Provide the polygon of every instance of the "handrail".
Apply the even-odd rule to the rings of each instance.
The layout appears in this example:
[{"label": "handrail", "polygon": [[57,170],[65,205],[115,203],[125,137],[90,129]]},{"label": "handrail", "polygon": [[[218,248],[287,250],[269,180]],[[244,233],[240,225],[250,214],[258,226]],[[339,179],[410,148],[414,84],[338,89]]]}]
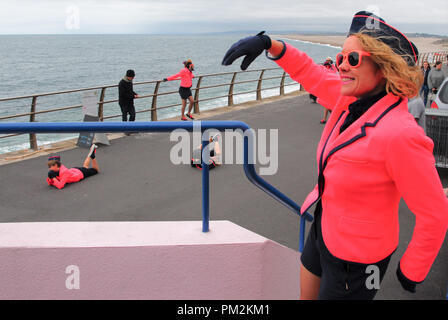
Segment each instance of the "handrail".
[{"label": "handrail", "polygon": [[[227,97],[227,106],[231,106],[234,104],[233,97],[237,95],[252,93],[256,93],[256,100],[262,100],[261,91],[279,88],[279,96],[284,95],[285,87],[297,83],[285,84],[285,74],[278,76],[264,77],[265,71],[282,70],[278,67],[270,68],[240,71],[206,74],[197,76],[197,81],[196,86],[191,89],[194,95],[194,113],[199,115],[200,111],[199,104],[206,101],[215,100]],[[37,110],[37,98],[44,97],[96,90],[100,90],[99,101],[97,101],[98,109],[98,116],[101,122],[107,119],[118,118],[121,114],[110,114],[105,115],[105,105],[119,102],[117,98],[106,97],[107,89],[119,87],[117,83],[113,85],[108,85],[52,92],[47,92],[28,95],[4,98],[0,98],[0,102],[12,101],[32,98],[31,106],[28,112],[22,112],[0,116],[0,120],[13,119],[28,116],[30,122],[36,121],[36,115],[40,114],[66,111],[73,109],[82,108],[81,104],[59,107],[52,106],[43,110]],[[145,108],[135,113],[150,113],[150,117],[151,121],[158,121],[157,111],[160,110],[178,106],[179,104],[171,104],[158,106],[158,97],[177,94],[178,90],[174,91],[159,92],[162,80],[149,80],[151,81],[134,82],[134,86],[146,85],[149,84],[154,85],[154,91],[140,95],[136,100],[145,101],[150,100],[150,104],[151,108]],[[229,82],[217,83],[213,83],[203,86],[202,81],[207,78],[225,76],[230,74],[232,78]],[[234,93],[235,85],[246,84],[257,83],[256,89]],[[255,73],[259,73],[258,78],[249,80],[235,81],[237,74],[244,73]],[[200,93],[204,90],[228,87],[227,93],[225,88],[210,97],[206,97],[199,99]],[[36,134],[29,134],[29,144],[31,149],[37,150],[38,147]],[[266,89],[262,87],[262,81],[272,81],[279,78],[279,83]],[[12,137],[10,136],[2,136],[0,139]]]},{"label": "handrail", "polygon": [[[226,129],[241,129],[244,133],[244,162],[243,166],[245,174],[249,181],[273,198],[292,211],[300,216],[299,252],[303,251],[305,228],[306,221],[312,221],[313,217],[307,212],[300,214],[301,207],[292,200],[262,178],[256,172],[254,164],[250,163],[249,159],[254,159],[253,149],[249,147],[249,137],[254,134],[253,130],[245,123],[241,121],[192,121],[188,122],[176,121],[168,122],[107,122],[99,123],[87,122],[51,123],[10,123],[0,124],[0,134],[23,133],[35,134],[38,133],[68,133],[91,132],[105,133],[120,132],[171,132],[177,129],[183,129],[191,132],[200,128],[201,132],[212,129],[223,131]],[[203,232],[209,232],[209,169],[205,157],[202,157],[202,176]],[[203,143],[203,151],[208,142],[207,138]]]},{"label": "handrail", "polygon": [[[105,85],[92,87],[73,89],[68,90],[51,92],[39,93],[29,95],[19,96],[0,98],[0,102],[19,99],[32,98],[36,96],[44,96],[61,94],[74,93],[84,91],[96,90],[106,88],[111,88],[118,87],[118,84],[112,84],[110,85]],[[269,71],[276,70],[280,70],[282,69],[277,67],[275,68],[270,68],[258,69],[242,71],[234,71],[238,73],[242,73],[259,72],[263,70]],[[215,73],[200,75],[195,77],[203,76],[201,77],[211,77],[227,75],[235,72],[223,72],[221,73]],[[161,80],[149,80],[147,81],[135,82],[132,84],[136,85],[151,84],[156,83]]]}]

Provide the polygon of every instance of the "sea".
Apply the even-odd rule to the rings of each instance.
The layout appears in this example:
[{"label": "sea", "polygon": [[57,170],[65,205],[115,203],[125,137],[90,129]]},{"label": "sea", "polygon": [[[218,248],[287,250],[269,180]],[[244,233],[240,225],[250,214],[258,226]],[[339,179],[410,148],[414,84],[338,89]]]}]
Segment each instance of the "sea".
[{"label": "sea", "polygon": [[[241,58],[228,67],[220,65],[224,55],[232,44],[250,34],[220,34],[216,35],[0,35],[0,73],[1,77],[0,98],[4,98],[117,84],[123,77],[129,68],[136,71],[135,83],[162,79],[178,72],[183,68],[183,61],[191,59],[195,66],[194,76],[218,73],[240,71]],[[318,63],[323,62],[327,56],[334,57],[341,48],[328,45],[276,37],[304,51]],[[35,111],[41,111],[81,104],[83,92],[68,94],[38,97]],[[36,122],[62,122],[83,121],[82,109],[73,109],[36,115]],[[0,102],[0,117],[30,112],[31,98]],[[0,154],[29,148],[29,138],[27,134],[0,140]],[[38,146],[44,146],[59,141],[75,138],[77,134],[38,134]],[[227,95],[229,86],[200,90],[200,99]],[[281,79],[263,80],[262,97],[278,95],[279,89],[269,89],[278,85]],[[276,63],[261,55],[251,65],[248,70],[277,67]],[[227,105],[227,97],[200,102],[200,110],[207,110]],[[159,107],[180,103],[180,96],[176,93],[160,96],[157,101]],[[226,76],[208,77],[202,80],[201,87],[215,85],[229,82],[232,74]],[[158,109],[158,119],[170,118],[180,115],[180,106]],[[159,92],[169,92],[178,91],[179,81],[169,81],[161,84]],[[104,104],[104,116],[121,114],[118,103]],[[137,99],[135,103],[137,112],[151,107],[152,97]],[[256,89],[257,82],[235,85],[234,93],[242,93]],[[154,85],[137,85],[133,88],[140,96],[153,94]],[[255,99],[255,93],[246,93],[235,96],[234,103],[240,103]],[[259,72],[247,72],[237,76],[237,82],[259,78]],[[113,100],[118,98],[118,88],[111,88],[106,90],[105,100]],[[296,90],[300,87],[289,78],[285,84],[292,84],[284,89],[286,93]],[[20,118],[0,120],[0,123],[9,122],[29,122],[29,115]],[[150,112],[138,113],[136,121],[150,121]],[[282,74],[282,69],[265,72],[264,78],[274,77]],[[120,116],[106,121],[121,121]],[[193,80],[194,89],[197,80]]]}]

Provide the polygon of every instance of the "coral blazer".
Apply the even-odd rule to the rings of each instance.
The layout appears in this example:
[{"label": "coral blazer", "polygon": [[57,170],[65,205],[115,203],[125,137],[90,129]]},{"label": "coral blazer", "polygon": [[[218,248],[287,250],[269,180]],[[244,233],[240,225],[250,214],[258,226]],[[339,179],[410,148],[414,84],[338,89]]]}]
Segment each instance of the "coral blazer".
[{"label": "coral blazer", "polygon": [[339,73],[326,72],[325,67],[315,64],[308,55],[287,44],[284,55],[274,60],[295,80],[302,84],[307,91],[318,97],[320,103],[332,111],[317,148],[318,183],[305,200],[302,207],[302,214],[321,198],[322,202],[322,233],[325,244],[332,255],[342,260],[367,264],[377,262],[392,254],[399,244],[399,202],[402,197],[416,217],[416,221],[412,238],[400,262],[401,271],[410,281],[419,282],[424,280],[442,245],[448,226],[448,200],[444,192],[435,165],[432,140],[426,136],[423,130],[408,112],[407,99],[402,99],[390,93],[381,99],[364,113],[361,117],[340,134],[339,130],[348,113],[348,105],[357,99],[353,97],[340,95],[341,83]]}]

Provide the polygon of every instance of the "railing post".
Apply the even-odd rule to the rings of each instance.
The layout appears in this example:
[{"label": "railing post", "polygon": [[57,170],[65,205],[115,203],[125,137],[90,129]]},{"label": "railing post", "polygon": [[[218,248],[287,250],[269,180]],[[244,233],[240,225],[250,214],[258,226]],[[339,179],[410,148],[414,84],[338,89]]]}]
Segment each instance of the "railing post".
[{"label": "railing post", "polygon": [[[30,115],[30,122],[35,122],[35,116],[37,100],[37,96],[33,96],[32,101]],[[34,150],[38,150],[37,139],[36,135],[35,133],[31,133],[29,134],[30,144],[30,148]]]},{"label": "railing post", "polygon": [[283,73],[280,84],[280,95],[284,95],[285,94],[284,89],[284,85],[286,76],[286,72],[283,72]]},{"label": "railing post", "polygon": [[233,106],[234,102],[233,100],[233,96],[234,82],[235,82],[236,76],[238,72],[234,72],[230,85],[229,89],[228,102],[228,106]]},{"label": "railing post", "polygon": [[256,100],[260,100],[262,99],[261,94],[261,89],[262,85],[263,75],[265,71],[265,69],[263,69],[260,74],[260,75],[257,86]]},{"label": "railing post", "polygon": [[153,95],[151,107],[151,121],[157,121],[157,97],[160,84],[161,81],[157,81],[157,83],[156,83]]},{"label": "railing post", "polygon": [[299,252],[303,252],[304,245],[305,241],[306,220],[305,216],[301,216],[300,218],[300,222],[299,239]]},{"label": "railing post", "polygon": [[100,121],[103,121],[104,113],[104,102],[106,87],[103,87],[101,90],[99,101],[98,116]]},{"label": "railing post", "polygon": [[[208,138],[203,136],[202,139],[202,150],[201,148],[202,154],[201,158],[202,164],[201,162],[202,168],[202,205],[203,223],[202,232],[208,232],[209,230],[209,190],[209,152],[203,152],[208,151],[207,147],[209,143]],[[201,133],[204,135],[204,132]]]},{"label": "railing post", "polygon": [[200,113],[199,106],[199,94],[200,86],[203,76],[200,76],[197,83],[194,98],[194,112],[195,114],[199,114]]}]

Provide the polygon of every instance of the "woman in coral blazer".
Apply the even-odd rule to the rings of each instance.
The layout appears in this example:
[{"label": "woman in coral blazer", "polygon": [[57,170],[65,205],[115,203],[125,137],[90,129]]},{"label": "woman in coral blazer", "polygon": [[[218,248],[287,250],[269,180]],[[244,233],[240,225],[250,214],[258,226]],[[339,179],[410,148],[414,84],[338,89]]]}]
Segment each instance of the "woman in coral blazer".
[{"label": "woman in coral blazer", "polygon": [[[315,219],[301,257],[301,299],[374,299],[391,257],[398,245],[399,233],[398,208],[402,197],[416,217],[416,221],[412,238],[396,270],[397,277],[404,289],[414,292],[416,285],[424,280],[442,245],[448,226],[448,201],[444,193],[435,165],[432,140],[428,138],[408,112],[407,99],[417,94],[422,82],[421,72],[415,65],[418,58],[417,48],[400,32],[389,25],[382,19],[368,12],[358,12],[353,19],[349,35],[336,59],[339,73],[326,72],[324,67],[316,64],[303,52],[280,41],[272,40],[262,33],[241,40],[230,47],[222,63],[227,66],[240,56],[245,56],[241,68],[245,69],[266,48],[268,57],[272,59],[309,92],[318,97],[320,103],[332,111],[317,148],[318,183],[302,204],[302,213],[315,204]],[[377,282],[371,276],[379,272]]]}]

